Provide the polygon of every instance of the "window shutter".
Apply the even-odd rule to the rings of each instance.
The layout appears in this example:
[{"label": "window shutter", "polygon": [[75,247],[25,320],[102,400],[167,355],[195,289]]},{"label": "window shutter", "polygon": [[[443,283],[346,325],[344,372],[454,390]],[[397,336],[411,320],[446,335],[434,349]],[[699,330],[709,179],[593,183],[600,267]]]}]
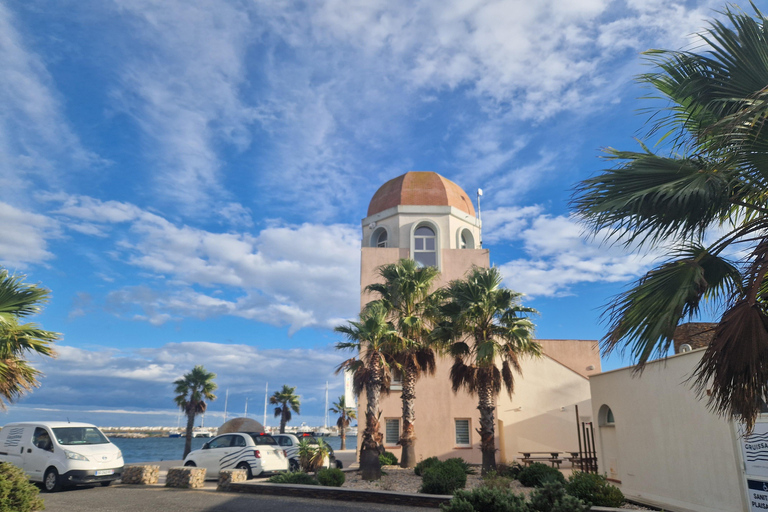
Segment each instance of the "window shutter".
[{"label": "window shutter", "polygon": [[387,419],[385,426],[385,444],[390,445],[395,445],[399,440],[399,429],[400,419]]},{"label": "window shutter", "polygon": [[466,446],[470,445],[469,419],[456,419],[455,423],[456,445],[462,446]]}]

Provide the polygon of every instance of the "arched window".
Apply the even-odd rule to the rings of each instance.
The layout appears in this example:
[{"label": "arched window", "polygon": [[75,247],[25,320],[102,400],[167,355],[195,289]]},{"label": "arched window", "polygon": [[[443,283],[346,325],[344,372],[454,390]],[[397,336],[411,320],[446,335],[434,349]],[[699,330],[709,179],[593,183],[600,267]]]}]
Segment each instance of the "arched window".
[{"label": "arched window", "polygon": [[371,247],[384,248],[389,246],[388,238],[388,234],[385,228],[381,227],[374,232],[371,238]]},{"label": "arched window", "polygon": [[461,229],[459,235],[459,243],[458,245],[460,249],[475,249],[475,243],[474,238],[470,230],[466,229]]},{"label": "arched window", "polygon": [[615,426],[615,421],[613,413],[610,407],[604,404],[601,407],[598,414],[598,426]]},{"label": "arched window", "polygon": [[430,227],[421,225],[415,229],[414,237],[413,257],[415,261],[423,266],[437,266],[436,235],[434,230]]}]

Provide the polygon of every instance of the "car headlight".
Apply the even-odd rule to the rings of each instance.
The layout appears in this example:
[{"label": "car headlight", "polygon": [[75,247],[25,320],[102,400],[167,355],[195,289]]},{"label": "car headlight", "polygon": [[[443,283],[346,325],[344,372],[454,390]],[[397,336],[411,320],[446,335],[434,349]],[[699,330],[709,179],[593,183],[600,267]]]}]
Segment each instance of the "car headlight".
[{"label": "car headlight", "polygon": [[83,461],[88,461],[90,460],[86,457],[82,455],[68,450],[64,450],[65,454],[66,455],[68,459]]},{"label": "car headlight", "polygon": [[117,454],[117,459],[121,459],[123,457],[122,454],[121,450],[118,449]]}]

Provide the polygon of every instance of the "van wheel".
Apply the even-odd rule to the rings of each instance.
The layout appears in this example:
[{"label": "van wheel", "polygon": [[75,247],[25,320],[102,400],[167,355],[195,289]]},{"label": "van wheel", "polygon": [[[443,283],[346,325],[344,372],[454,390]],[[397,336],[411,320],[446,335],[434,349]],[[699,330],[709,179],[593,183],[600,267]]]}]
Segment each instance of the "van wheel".
[{"label": "van wheel", "polygon": [[52,467],[47,470],[45,474],[43,483],[43,487],[46,492],[54,492],[58,491],[61,487],[60,479],[57,470]]},{"label": "van wheel", "polygon": [[250,465],[246,462],[240,462],[236,467],[236,469],[241,469],[246,471],[246,476],[247,480],[251,480],[253,477]]},{"label": "van wheel", "polygon": [[196,467],[196,465],[194,461],[187,461],[184,465],[184,466],[189,467]]}]

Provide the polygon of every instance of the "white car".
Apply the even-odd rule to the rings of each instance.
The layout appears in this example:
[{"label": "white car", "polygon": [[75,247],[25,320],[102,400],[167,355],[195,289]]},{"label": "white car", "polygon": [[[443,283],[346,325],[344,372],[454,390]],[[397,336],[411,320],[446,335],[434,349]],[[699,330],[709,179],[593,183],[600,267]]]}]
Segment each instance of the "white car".
[{"label": "white car", "polygon": [[[289,459],[291,471],[298,471],[300,467],[298,451],[299,451],[299,444],[303,439],[312,445],[319,445],[318,441],[316,437],[309,433],[300,433],[298,434],[272,434],[281,448],[284,448]],[[329,456],[325,457],[322,466],[325,468],[336,467],[340,469],[343,467],[341,461],[336,460],[332,447],[328,444]]]},{"label": "white car", "polygon": [[33,482],[42,482],[45,492],[54,492],[67,485],[99,483],[105,487],[122,476],[124,463],[121,451],[94,425],[83,423],[55,422],[25,422],[6,424],[0,432],[0,462],[8,462],[22,468]]},{"label": "white car", "polygon": [[184,460],[184,466],[206,467],[206,479],[217,479],[221,470],[228,469],[245,469],[249,479],[267,472],[287,471],[289,467],[288,457],[284,449],[278,446],[277,442],[271,435],[262,433],[244,433],[240,432],[220,435],[205,443],[201,449],[190,452]]}]

